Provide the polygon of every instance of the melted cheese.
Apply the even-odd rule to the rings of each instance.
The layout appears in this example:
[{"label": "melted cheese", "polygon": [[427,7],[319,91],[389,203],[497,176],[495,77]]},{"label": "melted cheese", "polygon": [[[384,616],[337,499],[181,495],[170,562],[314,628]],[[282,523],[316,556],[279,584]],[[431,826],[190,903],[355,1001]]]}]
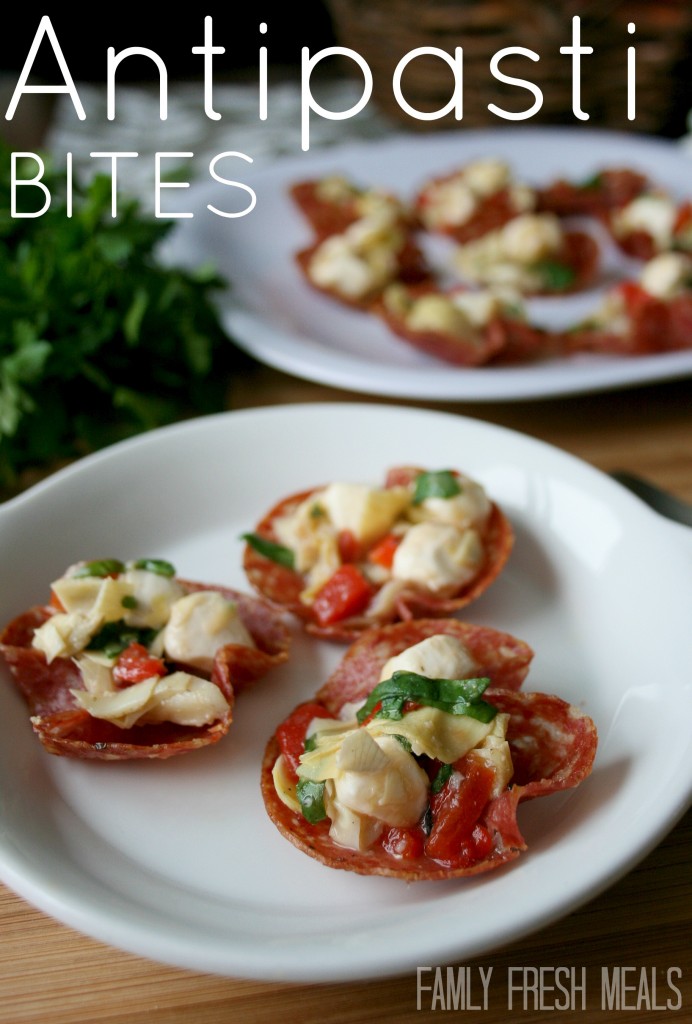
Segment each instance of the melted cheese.
[{"label": "melted cheese", "polygon": [[336,788],[333,780],[328,780],[325,785],[324,797],[325,809],[330,819],[329,836],[338,844],[344,847],[361,851],[369,848],[383,831],[385,826],[384,822],[371,816],[358,813],[341,802],[336,794]]},{"label": "melted cheese", "polygon": [[632,232],[643,231],[649,234],[658,250],[666,250],[672,243],[673,231],[677,215],[677,208],[672,199],[664,195],[649,193],[638,197],[614,214],[612,223],[614,232],[620,238]]},{"label": "melted cheese", "polygon": [[535,206],[535,193],[529,188],[513,181],[509,166],[506,162],[492,158],[484,158],[471,162],[455,174],[430,184],[424,191],[420,212],[421,219],[428,228],[463,225],[473,216],[482,201],[502,190],[508,189],[513,208],[518,212],[530,210]]},{"label": "melted cheese", "polygon": [[680,253],[667,252],[660,254],[649,261],[644,267],[640,275],[640,282],[642,286],[649,294],[662,299],[670,299],[689,289],[692,283],[692,258]]},{"label": "melted cheese", "polygon": [[483,560],[483,548],[478,533],[471,529],[462,531],[450,524],[424,521],[414,526],[405,534],[394,555],[392,569],[393,577],[420,584],[434,591],[450,587],[459,587],[473,579],[478,572]]},{"label": "melted cheese", "polygon": [[172,607],[185,593],[183,586],[176,580],[158,573],[141,569],[129,568],[118,578],[118,582],[130,587],[136,602],[135,606],[125,612],[124,618],[129,625],[154,629],[160,629],[166,624]]},{"label": "melted cheese", "polygon": [[308,267],[309,278],[319,287],[335,291],[350,299],[360,299],[386,286],[396,275],[398,268],[398,256],[403,240],[402,232],[394,215],[386,209],[354,221],[343,233],[329,236],[314,251]]},{"label": "melted cheese", "polygon": [[377,750],[379,757],[372,758],[372,762],[357,763],[358,768],[340,767],[332,781],[335,799],[350,811],[390,825],[407,826],[415,824],[421,816],[427,803],[429,782],[426,774],[395,738],[388,736],[370,740],[366,731],[359,730],[353,735],[367,738]]},{"label": "melted cheese", "polygon": [[496,318],[505,317],[516,319],[524,317],[525,313],[519,294],[511,289],[454,290],[449,292],[430,293],[415,298],[404,286],[396,284],[386,289],[383,299],[388,310],[402,318],[410,330],[440,332],[480,343],[482,336],[481,332]]},{"label": "melted cheese", "polygon": [[490,232],[479,239],[459,248],[456,257],[457,266],[462,274],[474,281],[495,285],[508,286],[521,291],[527,291],[542,287],[543,281],[534,268],[536,264],[558,254],[563,244],[563,234],[559,219],[554,215],[546,213],[537,214],[525,213],[511,220],[499,230]]},{"label": "melted cheese", "polygon": [[448,498],[431,497],[425,499],[411,510],[411,518],[415,521],[429,521],[450,524],[462,530],[483,527],[489,516],[492,505],[483,487],[472,479],[459,475],[457,479],[461,492]]},{"label": "melted cheese", "polygon": [[408,506],[410,497],[408,489],[403,487],[381,488],[373,488],[357,483],[332,483],[322,492],[320,500],[327,512],[331,523],[337,531],[348,530],[365,547],[370,546],[387,533],[395,522]]},{"label": "melted cheese", "polygon": [[378,189],[361,189],[342,176],[332,175],[319,180],[316,184],[315,192],[318,199],[326,203],[342,206],[353,204],[359,218],[372,215],[399,216],[405,216],[406,212],[401,202],[393,196]]},{"label": "melted cheese", "polygon": [[405,318],[406,324],[411,330],[423,332],[428,331],[445,333],[464,338],[472,338],[476,332],[473,324],[466,311],[448,297],[442,294],[428,294],[414,300]]},{"label": "melted cheese", "polygon": [[462,679],[476,676],[478,667],[469,650],[458,638],[440,633],[426,638],[389,659],[382,668],[380,681],[390,679],[397,670],[411,672],[430,678]]}]

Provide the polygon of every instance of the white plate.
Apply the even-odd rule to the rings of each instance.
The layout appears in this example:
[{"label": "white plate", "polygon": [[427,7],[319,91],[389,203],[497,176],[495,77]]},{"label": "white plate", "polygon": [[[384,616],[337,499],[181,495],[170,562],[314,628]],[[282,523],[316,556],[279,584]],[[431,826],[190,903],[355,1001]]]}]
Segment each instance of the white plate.
[{"label": "white plate", "polygon": [[[287,194],[293,182],[339,172],[366,186],[379,186],[410,198],[428,176],[445,173],[475,157],[492,155],[507,159],[521,178],[539,186],[563,175],[579,181],[606,166],[628,166],[642,171],[678,196],[690,196],[691,161],[676,143],[647,137],[583,129],[500,128],[493,130],[442,133],[431,136],[394,136],[379,142],[347,145],[278,161],[269,168],[239,167],[238,178],[257,192],[257,205],[250,214],[232,222],[207,212],[207,202],[223,210],[231,209],[231,196],[239,196],[238,209],[246,208],[248,194],[222,186],[195,188],[180,198],[194,218],[182,221],[171,246],[175,256],[193,264],[211,258],[231,283],[231,291],[221,300],[226,327],[241,347],[265,363],[303,378],[368,394],[439,400],[516,400],[609,389],[692,375],[692,351],[633,358],[582,356],[513,367],[457,368],[429,357],[396,338],[374,316],[346,308],[308,288],[295,264],[294,253],[310,243],[311,233]],[[594,308],[604,287],[619,276],[637,276],[639,265],[618,256],[604,237],[604,267],[599,286],[573,298],[533,300],[529,306],[532,319],[546,326],[564,327],[574,324]],[[434,246],[431,256],[440,267],[447,258]]]},{"label": "white plate", "polygon": [[387,466],[403,462],[463,468],[479,477],[516,524],[517,544],[506,572],[468,614],[468,618],[508,630],[533,644],[537,653],[528,688],[551,691],[583,707],[598,723],[600,743],[595,770],[578,790],[522,805],[520,818],[530,849],[516,863],[477,879],[407,885],[393,879],[367,878],[327,868],[291,847],[265,816],[259,788],[260,759],[266,741],[286,712],[317,689],[341,655],[342,648],[296,636],[293,660],[239,700],[232,732],[217,746],[163,762],[87,763],[46,755],[31,731],[25,707],[11,685],[0,688],[0,875],[8,885],[51,915],[108,943],[176,965],[234,976],[307,981],[367,978],[472,957],[544,925],[600,891],[644,855],[687,807],[692,776],[692,740],[679,725],[690,717],[690,535],[667,524],[603,475],[555,449],[507,430],[444,414],[369,405],[336,404],[281,407],[210,417],[156,432],[88,458],[0,508],[1,622],[46,596],[49,582],[78,557],[155,555],[171,559],[183,576],[243,586],[240,534],[280,495],[331,479],[379,480]]}]

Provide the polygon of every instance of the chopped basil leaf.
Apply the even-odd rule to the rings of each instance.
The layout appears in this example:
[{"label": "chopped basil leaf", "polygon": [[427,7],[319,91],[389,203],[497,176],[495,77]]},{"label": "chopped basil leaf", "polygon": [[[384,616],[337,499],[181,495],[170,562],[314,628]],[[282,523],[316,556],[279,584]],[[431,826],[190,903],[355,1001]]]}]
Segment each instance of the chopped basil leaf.
[{"label": "chopped basil leaf", "polygon": [[313,824],[323,820],[327,817],[324,805],[324,795],[325,783],[300,778],[297,783],[296,792],[303,816],[309,823]]},{"label": "chopped basil leaf", "polygon": [[160,559],[143,558],[136,561],[133,567],[136,569],[140,569],[152,572],[165,577],[174,577],[176,571],[174,566],[168,561]]},{"label": "chopped basil leaf", "polygon": [[125,571],[125,566],[123,562],[115,559],[105,559],[88,562],[78,568],[73,574],[73,578],[96,577],[103,578],[114,575],[117,575]]},{"label": "chopped basil leaf", "polygon": [[136,597],[133,595],[126,595],[122,598],[121,603],[122,607],[129,609],[133,609],[137,607],[138,603]]},{"label": "chopped basil leaf", "polygon": [[440,498],[447,499],[458,495],[462,489],[458,481],[452,472],[448,470],[427,471],[420,474],[416,477],[412,504],[416,505],[421,503],[428,498]]},{"label": "chopped basil leaf", "polygon": [[574,283],[576,275],[574,270],[569,266],[550,260],[545,260],[537,264],[535,268],[540,276],[545,287],[551,291],[561,291],[568,288]]},{"label": "chopped basil leaf", "polygon": [[317,733],[313,733],[313,734],[305,738],[304,747],[305,752],[309,752],[315,750],[317,745]]},{"label": "chopped basil leaf", "polygon": [[410,753],[412,750],[412,746],[411,742],[407,737],[400,734],[393,734],[393,738],[397,740],[406,751]]},{"label": "chopped basil leaf", "polygon": [[581,182],[577,187],[582,190],[590,190],[599,188],[602,184],[603,181],[602,174],[599,172],[591,177]]},{"label": "chopped basil leaf", "polygon": [[405,703],[410,702],[436,708],[453,715],[466,715],[482,722],[491,722],[497,712],[495,707],[480,698],[491,681],[487,677],[458,680],[439,678],[428,678],[417,673],[400,671],[377,685],[356,715],[360,724],[374,713],[374,717],[396,720],[403,718]]},{"label": "chopped basil leaf", "polygon": [[242,537],[255,551],[267,558],[290,569],[294,569],[295,564],[294,553],[288,548],[282,545],[278,544],[256,534],[250,533],[242,534]]},{"label": "chopped basil leaf", "polygon": [[443,763],[437,773],[431,784],[431,792],[435,794],[440,792],[450,777],[453,771],[453,765],[448,763]]},{"label": "chopped basil leaf", "polygon": [[309,514],[311,518],[322,518],[325,514],[325,510],[322,505],[316,502],[311,506]]},{"label": "chopped basil leaf", "polygon": [[158,631],[150,628],[140,628],[128,626],[123,619],[106,623],[102,628],[91,640],[86,649],[91,650],[102,651],[107,657],[114,658],[133,643],[138,643],[148,648],[153,643]]}]

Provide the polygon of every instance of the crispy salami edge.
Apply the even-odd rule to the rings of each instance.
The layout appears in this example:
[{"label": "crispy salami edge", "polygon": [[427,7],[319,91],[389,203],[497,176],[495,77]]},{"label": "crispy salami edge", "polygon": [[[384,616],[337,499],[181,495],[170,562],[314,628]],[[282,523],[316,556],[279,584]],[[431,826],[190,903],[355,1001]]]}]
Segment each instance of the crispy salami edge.
[{"label": "crispy salami edge", "polygon": [[490,689],[518,690],[526,678],[534,653],[529,645],[508,633],[493,628],[453,619],[426,618],[395,623],[369,629],[348,649],[341,661],[322,688],[317,691],[315,700],[324,705],[331,714],[337,714],[345,704],[362,699],[377,684],[382,667],[388,660],[427,638],[441,634],[455,638],[465,645],[478,665],[478,675],[491,678]]},{"label": "crispy salami edge", "polygon": [[540,211],[552,212],[561,217],[580,215],[592,216],[596,218],[604,217],[611,211],[625,206],[643,192],[649,185],[648,180],[644,175],[631,169],[618,167],[604,169],[598,172],[592,185],[578,185],[566,179],[559,179],[538,191],[538,207]]},{"label": "crispy salami edge", "polygon": [[582,352],[594,354],[632,357],[658,354],[692,347],[692,293],[684,293],[668,300],[649,295],[628,313],[626,330],[616,332],[603,327],[581,326],[563,335],[564,350],[572,354]]},{"label": "crispy salami edge", "polygon": [[[486,555],[485,565],[478,575],[456,593],[443,596],[420,587],[406,587],[398,596],[392,616],[393,620],[407,620],[420,617],[440,617],[448,615],[466,606],[482,595],[500,574],[508,559],[514,544],[514,533],[510,522],[499,507],[493,502],[483,538]],[[307,632],[315,636],[336,642],[351,643],[368,628],[378,624],[364,616],[355,616],[327,626],[320,626],[315,620],[310,606],[299,600],[304,584],[302,575],[261,555],[247,544],[243,556],[243,567],[250,583],[264,598],[288,610],[302,621]],[[276,540],[273,525],[277,519],[290,513],[312,494],[323,488],[315,487],[283,498],[258,522],[254,532],[268,540]],[[396,467],[389,471],[387,478],[388,484],[406,482],[421,470],[414,467]]]},{"label": "crispy salami edge", "polygon": [[310,180],[295,183],[289,190],[292,199],[314,232],[321,240],[332,234],[341,233],[357,218],[354,201],[350,200],[343,203],[328,202],[319,198],[318,193],[319,180],[314,181]]},{"label": "crispy salami edge", "polygon": [[[424,353],[454,365],[472,367],[496,363],[510,364],[530,361],[556,354],[560,347],[559,336],[531,324],[527,321],[506,316],[496,316],[483,328],[478,330],[469,338],[443,331],[413,329],[407,324],[406,317],[390,309],[382,297],[373,306],[372,311],[381,318],[393,334]],[[413,298],[432,293],[444,294],[429,283],[421,287],[407,289]]]},{"label": "crispy salami edge", "polygon": [[[0,653],[29,708],[33,727],[45,749],[50,753],[84,759],[115,760],[146,758],[161,759],[185,753],[216,742],[228,732],[232,721],[235,696],[276,666],[286,661],[289,655],[290,633],[277,611],[259,598],[228,588],[180,579],[187,591],[214,590],[237,603],[240,617],[255,642],[255,649],[233,643],[220,648],[215,657],[211,679],[221,690],[230,707],[224,718],[202,727],[181,726],[170,723],[135,726],[131,729],[122,729],[112,723],[94,718],[76,704],[70,690],[83,688],[80,673],[71,659],[59,658],[48,664],[43,653],[30,647],[33,632],[55,612],[49,606],[35,606],[13,619],[0,634]],[[199,672],[181,664],[182,669]]]},{"label": "crispy salami edge", "polygon": [[444,234],[459,244],[465,244],[478,239],[492,231],[498,230],[521,213],[513,201],[510,187],[505,187],[483,198],[469,218],[462,223],[443,222],[434,227],[426,225],[422,212],[426,203],[426,195],[430,189],[455,178],[460,172],[456,171],[430,180],[419,191],[414,201],[414,208],[417,213],[421,228],[434,234]]},{"label": "crispy salami edge", "polygon": [[308,285],[316,291],[350,308],[368,311],[381,294],[384,288],[395,282],[407,284],[417,284],[431,280],[431,272],[425,263],[424,257],[412,234],[405,225],[402,225],[403,240],[397,254],[397,269],[391,280],[382,286],[376,286],[360,297],[350,297],[334,288],[325,287],[316,283],[309,272],[312,257],[324,241],[324,237],[319,237],[309,246],[295,253],[295,261]]},{"label": "crispy salami edge", "polygon": [[[516,819],[519,803],[576,786],[591,773],[597,745],[597,731],[592,719],[557,696],[491,686],[487,695],[497,709],[510,715],[507,737],[515,763],[515,781],[499,796],[490,801],[480,818],[493,837],[493,849],[486,858],[467,867],[452,867],[427,859],[395,858],[377,844],[362,852],[341,847],[329,837],[329,821],[312,825],[281,801],[273,784],[272,769],[281,750],[275,734],[267,744],[262,764],[261,789],[267,813],[281,834],[300,850],[329,867],[353,871],[360,874],[395,877],[408,882],[438,880],[469,876],[492,870],[512,860],[527,848]],[[486,644],[495,631],[454,621],[453,626],[446,623],[410,623],[370,630],[345,657],[314,699],[335,716],[343,704],[363,699],[370,691],[387,659],[400,651],[405,640],[415,643],[434,625],[471,642],[474,630],[483,632]],[[506,634],[497,633],[498,650],[507,643]]]}]

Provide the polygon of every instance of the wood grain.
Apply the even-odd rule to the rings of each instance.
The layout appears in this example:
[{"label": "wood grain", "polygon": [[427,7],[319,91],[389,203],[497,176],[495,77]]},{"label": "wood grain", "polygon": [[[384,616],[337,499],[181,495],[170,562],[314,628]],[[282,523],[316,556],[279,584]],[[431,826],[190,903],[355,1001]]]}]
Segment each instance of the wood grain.
[{"label": "wood grain", "polygon": [[[90,1024],[99,1020],[105,1024],[215,1024],[240,1021],[244,1024],[268,1024],[282,1018],[325,1024],[417,1022],[445,1019],[445,1009],[422,987],[432,985],[434,973],[420,973],[421,991],[415,974],[373,982],[316,986],[273,984],[208,976],[160,965],[99,944],[50,919],[3,888],[0,892],[0,927],[2,959],[0,965],[0,1022],[13,1024]],[[664,983],[667,969],[679,966],[683,976],[675,979],[685,1009],[692,1006],[692,958],[689,945],[690,899],[689,852],[692,833],[691,812],[638,867],[603,894],[564,919],[503,950],[465,963],[471,969],[473,1005],[481,1005],[480,968],[493,971],[490,981],[488,1006],[477,1019],[490,1024],[505,1024],[508,1018],[509,977],[522,980],[518,970],[565,966],[586,971],[586,1008],[560,1012],[559,1020],[593,1024],[604,1019],[601,1007],[601,969],[617,966],[634,968],[637,981],[641,971],[657,974],[659,1003],[671,994]],[[612,1011],[615,1020],[629,1024],[668,1020],[671,1010]],[[531,996],[524,1012],[522,994],[514,995],[511,1020],[536,1021],[549,1017],[547,1010],[534,1010]],[[420,965],[445,968],[449,965]]]}]

